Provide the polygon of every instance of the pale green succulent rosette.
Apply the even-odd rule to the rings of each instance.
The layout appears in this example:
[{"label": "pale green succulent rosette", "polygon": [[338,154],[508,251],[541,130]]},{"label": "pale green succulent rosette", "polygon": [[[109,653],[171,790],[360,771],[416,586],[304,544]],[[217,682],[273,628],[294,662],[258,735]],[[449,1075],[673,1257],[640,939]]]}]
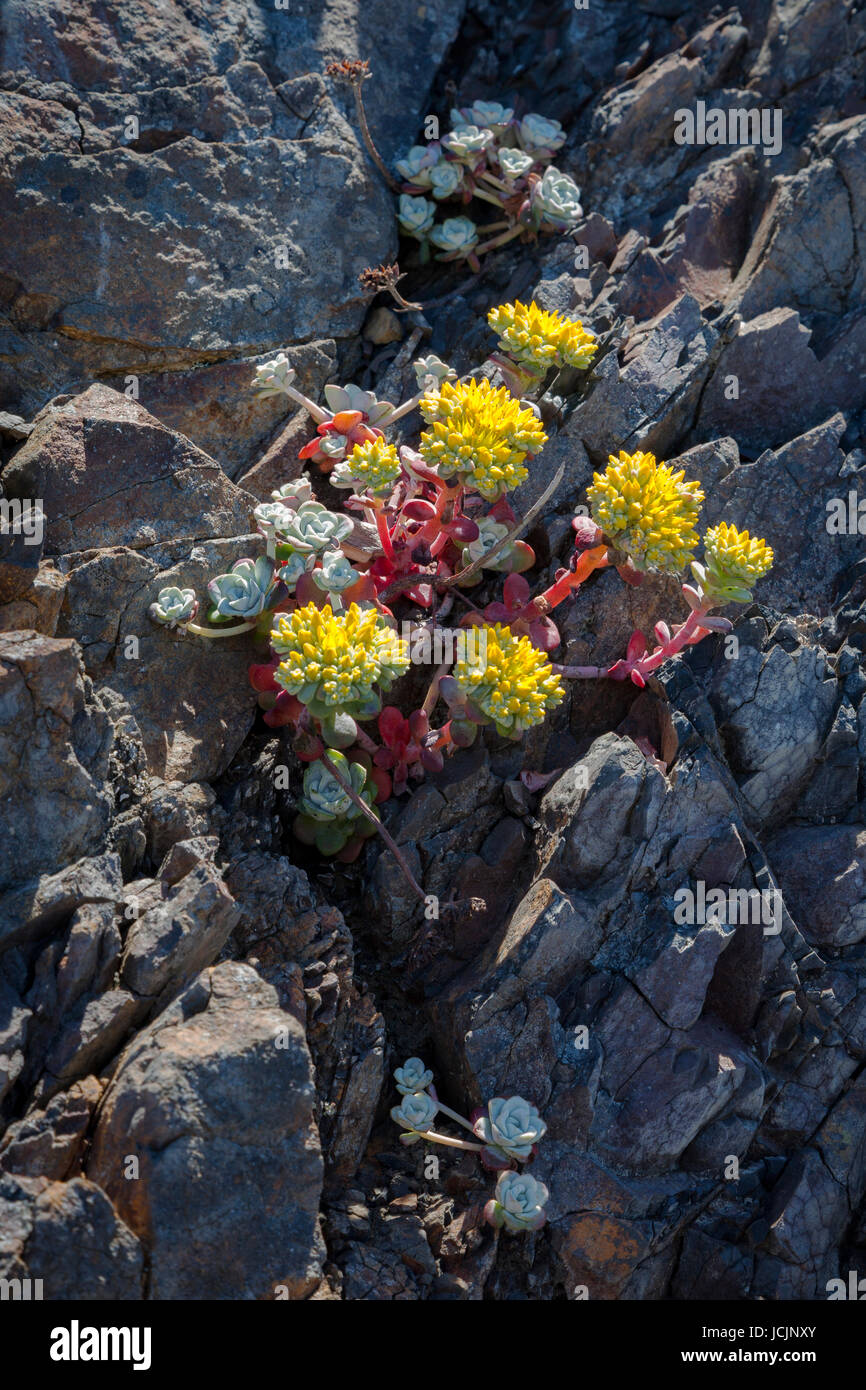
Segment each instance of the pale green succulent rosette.
[{"label": "pale green succulent rosette", "polygon": [[468,107],[451,109],[450,116],[453,127],[470,126],[490,130],[496,137],[501,137],[512,124],[514,116],[513,108],[505,107],[502,103],[479,100]]},{"label": "pale green succulent rosette", "polygon": [[478,242],[478,232],[476,226],[469,217],[449,218],[433,228],[428,236],[431,244],[439,248],[440,255],[436,259],[461,259],[469,256]]},{"label": "pale green succulent rosette", "polygon": [[434,355],[417,359],[413,362],[413,368],[419,389],[425,389],[429,377],[435,379],[436,384],[440,385],[446,380],[454,380],[457,376],[456,370]]},{"label": "pale green succulent rosette", "polygon": [[324,393],[327,402],[333,414],[344,412],[359,411],[364,414],[369,425],[375,427],[392,413],[394,408],[390,402],[381,400],[372,392],[364,390],[352,382],[345,386],[330,384],[325,386]]},{"label": "pale green succulent rosette", "polygon": [[545,225],[555,230],[566,230],[576,225],[583,216],[579,187],[569,176],[551,167],[546,170],[542,178],[532,192],[531,204],[533,217],[536,223]]},{"label": "pale green succulent rosette", "polygon": [[422,1060],[416,1057],[410,1057],[404,1064],[402,1068],[395,1068],[394,1075],[398,1091],[403,1095],[413,1095],[427,1090],[433,1080],[433,1071],[425,1067]]},{"label": "pale green succulent rosette", "polygon": [[[376,833],[376,828],[355,803],[328,767],[320,759],[309,764],[304,774],[303,793],[299,800],[299,813],[292,828],[302,843],[313,844],[323,855],[332,855],[340,852],[350,840],[357,836],[364,838]],[[339,751],[330,750],[328,756],[342,776],[374,815],[375,786],[369,783],[367,769],[358,763],[350,763]]]},{"label": "pale green succulent rosette", "polygon": [[530,154],[524,151],[515,149],[500,149],[498,153],[499,166],[503,175],[509,182],[513,182],[529,173],[535,162]]},{"label": "pale green succulent rosette", "polygon": [[282,504],[290,510],[296,510],[301,503],[314,500],[312,486],[309,478],[305,475],[282,485],[271,493],[272,501]]},{"label": "pale green succulent rosette", "polygon": [[279,540],[299,554],[313,555],[336,547],[352,532],[352,522],[349,517],[332,513],[322,504],[316,501],[303,502],[293,511],[286,510],[279,527]]},{"label": "pale green succulent rosette", "polygon": [[208,591],[212,604],[208,620],[227,619],[251,620],[261,615],[267,608],[276,586],[273,562],[267,557],[260,557],[254,561],[250,559],[239,560],[229,573],[217,576],[208,583]]},{"label": "pale green succulent rosette", "polygon": [[283,394],[293,383],[297,373],[291,366],[285,353],[281,352],[273,360],[256,366],[252,387],[262,399]]},{"label": "pale green succulent rosette", "polygon": [[176,626],[192,621],[196,615],[198,604],[195,590],[169,586],[160,591],[155,602],[149,606],[149,614],[153,620],[163,625]]},{"label": "pale green succulent rosette", "polygon": [[566,133],[559,122],[542,116],[536,113],[529,113],[517,123],[517,137],[522,148],[536,159],[551,159],[566,141]]},{"label": "pale green succulent rosette", "polygon": [[544,1207],[549,1197],[549,1191],[545,1184],[535,1179],[529,1174],[509,1170],[500,1174],[496,1186],[495,1197],[486,1205],[484,1214],[489,1223],[513,1233],[525,1233],[538,1230],[545,1224],[546,1218]]},{"label": "pale green succulent rosette", "polygon": [[407,194],[402,194],[399,200],[398,222],[406,234],[419,240],[425,240],[432,227],[435,217],[435,204],[422,197],[417,197]]},{"label": "pale green succulent rosette", "polygon": [[430,182],[430,171],[442,157],[438,144],[434,143],[427,146],[412,146],[405,157],[395,163],[395,170],[406,182],[418,187],[428,187]]},{"label": "pale green succulent rosette", "polygon": [[484,1157],[495,1167],[514,1160],[524,1162],[532,1155],[533,1149],[546,1132],[546,1125],[533,1105],[521,1097],[516,1096],[507,1099],[496,1097],[489,1102],[486,1112],[480,1113],[473,1121],[474,1133],[485,1143]]},{"label": "pale green succulent rosette", "polygon": [[441,145],[452,158],[474,165],[494,142],[495,137],[492,130],[469,124],[459,124],[451,132],[442,138]]},{"label": "pale green succulent rosette", "polygon": [[311,572],[312,581],[327,594],[333,605],[336,599],[358,582],[359,575],[342,551],[328,551],[322,555],[319,567]]},{"label": "pale green succulent rosette", "polygon": [[424,1091],[414,1094],[404,1094],[400,1106],[392,1108],[390,1113],[392,1119],[406,1131],[400,1137],[402,1142],[407,1145],[415,1143],[432,1128],[439,1110],[437,1102]]},{"label": "pale green succulent rosette", "polygon": [[453,196],[462,188],[463,178],[463,168],[459,162],[442,161],[429,171],[429,178],[430,190],[435,200],[440,200]]}]

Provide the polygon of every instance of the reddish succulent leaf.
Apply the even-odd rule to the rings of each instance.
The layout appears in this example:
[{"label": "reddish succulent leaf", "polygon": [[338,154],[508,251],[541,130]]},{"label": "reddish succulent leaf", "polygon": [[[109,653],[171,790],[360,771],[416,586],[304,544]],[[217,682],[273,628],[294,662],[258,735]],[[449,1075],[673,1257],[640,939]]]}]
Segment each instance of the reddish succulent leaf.
[{"label": "reddish succulent leaf", "polygon": [[647,643],[644,633],[639,630],[634,630],[627,646],[626,661],[631,664],[640,659],[647,652]]},{"label": "reddish succulent leaf", "polygon": [[375,801],[380,804],[388,799],[392,793],[392,780],[390,774],[383,768],[374,766],[370,775],[370,779],[377,789]]},{"label": "reddish succulent leaf", "polygon": [[279,691],[280,687],[273,677],[279,663],[275,661],[269,663],[254,663],[249,666],[248,671],[249,680],[253,689],[259,692]]},{"label": "reddish succulent leaf", "polygon": [[512,611],[522,608],[529,600],[531,591],[529,584],[524,577],[516,572],[508,575],[503,587],[503,596],[505,605]]},{"label": "reddish succulent leaf", "polygon": [[454,520],[447,528],[450,535],[462,544],[470,543],[476,540],[480,533],[478,525],[468,517],[462,516]]},{"label": "reddish succulent leaf", "polygon": [[392,746],[398,742],[408,742],[410,735],[409,724],[397,707],[388,705],[384,707],[378,716],[377,725],[380,735],[387,744]]},{"label": "reddish succulent leaf", "polygon": [[408,723],[411,736],[415,739],[423,739],[430,729],[430,722],[427,713],[423,709],[419,709],[412,712],[409,717]]},{"label": "reddish succulent leaf", "polygon": [[402,509],[402,515],[404,519],[421,522],[429,521],[436,516],[435,508],[432,503],[422,498],[415,498],[406,503]]}]

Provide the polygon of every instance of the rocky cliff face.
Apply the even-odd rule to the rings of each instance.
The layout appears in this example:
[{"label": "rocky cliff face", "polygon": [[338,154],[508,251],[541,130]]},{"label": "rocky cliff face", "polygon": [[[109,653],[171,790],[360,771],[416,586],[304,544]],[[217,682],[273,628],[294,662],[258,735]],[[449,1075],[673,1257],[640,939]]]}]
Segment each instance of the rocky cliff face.
[{"label": "rocky cliff face", "polygon": [[[830,1278],[866,1275],[866,575],[863,552],[866,319],[866,18],[851,0],[747,0],[737,9],[644,0],[578,7],[433,0],[417,6],[294,1],[287,11],[239,0],[44,9],[9,0],[0,50],[0,182],[5,232],[0,260],[0,425],[3,497],[43,499],[47,522],[41,547],[0,535],[0,1277],[41,1278],[54,1299],[824,1299]],[[552,436],[518,502],[525,511],[563,461],[566,477],[531,535],[543,580],[563,563],[573,510],[610,449],[651,448],[702,482],[707,524],[723,516],[769,539],[777,558],[757,605],[732,611],[735,641],[709,639],[640,692],[626,683],[574,682],[566,705],[520,746],[487,737],[389,808],[388,825],[430,895],[485,898],[484,913],[422,922],[391,857],[372,844],[356,867],[328,866],[290,838],[294,794],[274,773],[288,758],[280,737],[257,720],[244,639],[197,644],[148,623],[147,607],[166,584],[196,587],[249,551],[251,507],[297,472],[310,422],[248,391],[255,364],[286,348],[307,392],[349,379],[392,399],[408,394],[412,355],[434,351],[464,372],[487,355],[486,308],[517,296],[616,331],[618,344]],[[475,98],[507,100],[563,121],[570,137],[557,162],[581,183],[587,216],[577,233],[491,254],[477,280],[451,266],[411,272],[422,316],[383,319],[356,277],[397,252],[394,200],[360,145],[344,91],[321,74],[328,60],[369,58],[369,122],[390,161],[417,138],[426,115]],[[471,1156],[440,1158],[436,1175],[396,1139],[390,1071],[411,1053],[425,1057],[451,1105],[519,1091],[542,1110],[549,1130],[532,1169],[551,1189],[546,1229],[516,1242],[479,1221],[489,1186]],[[685,615],[676,584],[627,588],[600,574],[561,624],[568,663],[616,660],[634,628]],[[781,112],[781,146],[676,143],[674,112]],[[677,894],[699,883],[771,904],[769,919],[680,921]]]}]

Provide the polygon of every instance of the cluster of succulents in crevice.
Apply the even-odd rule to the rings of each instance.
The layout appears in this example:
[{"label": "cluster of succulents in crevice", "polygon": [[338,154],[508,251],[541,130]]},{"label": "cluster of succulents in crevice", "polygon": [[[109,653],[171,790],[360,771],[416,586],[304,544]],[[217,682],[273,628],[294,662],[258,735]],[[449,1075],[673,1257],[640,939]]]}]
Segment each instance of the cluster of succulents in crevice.
[{"label": "cluster of succulents in crevice", "polygon": [[[464,261],[477,272],[481,255],[516,238],[530,239],[541,233],[557,233],[571,229],[583,218],[579,189],[572,178],[554,167],[551,162],[567,138],[560,123],[533,112],[519,117],[513,109],[496,102],[480,101],[450,111],[452,129],[440,138],[411,148],[395,166],[401,185],[397,218],[403,233],[417,242],[422,263],[432,256],[441,261]],[[492,219],[479,224],[477,209],[483,203],[493,206]],[[463,210],[473,205],[473,217]]]},{"label": "cluster of succulents in crevice", "polygon": [[[591,371],[599,344],[582,322],[520,302],[493,307],[487,318],[498,339],[484,368],[461,380],[449,365],[430,355],[415,362],[416,391],[397,406],[355,386],[327,386],[321,407],[301,393],[285,353],[257,368],[254,389],[304,407],[316,426],[299,457],[342,491],[342,508],[336,512],[318,500],[307,472],[281,486],[252,512],[263,550],[211,579],[202,604],[192,589],[165,588],[150,606],[153,621],[201,639],[247,636],[261,654],[249,671],[267,725],[285,729],[306,772],[296,827],[298,838],[349,863],[377,828],[398,854],[375,809],[473,742],[482,726],[517,740],[562,702],[569,679],[629,679],[639,687],[662,662],[732,623],[713,609],[751,601],[753,586],[769,570],[774,555],[765,542],[723,521],[708,530],[698,559],[701,486],[647,452],[617,453],[594,479],[574,521],[574,548],[569,560],[535,596],[526,575],[536,558],[507,495],[528,478],[547,439],[539,402],[565,367]],[[597,570],[613,566],[628,584],[643,583],[647,575],[692,573],[681,589],[690,612],[680,625],[655,624],[653,641],[636,631],[623,658],[607,667],[556,665],[551,658],[561,643],[554,612]],[[427,694],[415,707],[400,707],[401,677],[417,662],[430,666]],[[388,439],[389,428],[417,407],[424,421],[416,447]],[[479,606],[468,597],[479,584],[501,576],[501,596]],[[453,639],[449,658],[430,655],[443,633]],[[536,393],[494,384],[496,370]],[[443,626],[460,598],[452,629]]]},{"label": "cluster of succulents in crevice", "polygon": [[[547,1129],[536,1108],[521,1096],[495,1097],[466,1119],[440,1100],[433,1085],[433,1073],[418,1057],[412,1057],[393,1073],[401,1103],[390,1110],[392,1120],[401,1127],[401,1143],[411,1146],[422,1141],[477,1154],[484,1168],[497,1172],[495,1194],[484,1206],[484,1219],[493,1226],[515,1234],[537,1231],[545,1224],[545,1209],[549,1194],[544,1184],[514,1165],[530,1163]],[[474,1136],[471,1142],[442,1133],[434,1127],[441,1116],[446,1116]]]}]

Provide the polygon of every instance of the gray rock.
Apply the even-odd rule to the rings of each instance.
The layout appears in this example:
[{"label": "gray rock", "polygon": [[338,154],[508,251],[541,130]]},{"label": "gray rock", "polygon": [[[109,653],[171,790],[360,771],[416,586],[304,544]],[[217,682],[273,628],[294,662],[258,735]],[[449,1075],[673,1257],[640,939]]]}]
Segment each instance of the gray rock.
[{"label": "gray rock", "polygon": [[[29,359],[21,384],[29,409],[60,379],[77,384],[108,373],[139,376],[160,372],[159,395],[172,395],[175,421],[201,444],[214,437],[214,422],[190,396],[187,372],[200,365],[218,382],[222,362],[237,364],[248,379],[253,358],[328,333],[342,338],[358,331],[368,304],[356,281],[361,269],[392,257],[397,238],[393,199],[359,142],[347,89],[319,75],[328,59],[370,58],[375,78],[366,91],[371,126],[390,161],[414,142],[438,64],[455,36],[464,0],[438,0],[406,15],[398,30],[387,4],[298,3],[289,10],[261,9],[238,0],[200,17],[136,0],[133,43],[112,15],[62,27],[13,5],[5,34],[3,66],[9,76],[3,114],[10,137],[7,194],[25,177],[45,235],[41,255],[17,219],[22,210],[11,202],[5,273],[15,282],[15,313],[1,355]],[[230,402],[246,410],[247,382],[222,376]],[[150,266],[154,234],[170,248],[160,258],[157,274],[130,272],[130,266]],[[230,453],[241,453],[237,425]]]},{"label": "gray rock", "polygon": [[112,736],[111,724],[85,685],[75,643],[26,631],[0,634],[0,799],[5,804],[0,834],[0,890],[35,876],[48,865],[55,869],[96,850],[108,827],[112,798],[103,786]]},{"label": "gray rock", "polygon": [[81,860],[56,874],[40,876],[9,891],[2,899],[4,929],[0,941],[0,951],[8,949],[17,942],[37,940],[62,924],[83,904],[119,904],[123,896],[123,885],[119,857],[113,853]]},{"label": "gray rock", "polygon": [[41,413],[30,436],[3,473],[3,485],[9,497],[40,498],[47,520],[45,550],[49,555],[114,546],[142,549],[157,543],[187,538],[199,541],[248,530],[254,500],[231,483],[220,467],[183,437],[166,428],[136,402],[98,383],[74,399],[64,398]]},{"label": "gray rock", "polygon": [[720,338],[716,330],[702,319],[699,303],[692,294],[684,294],[632,337],[626,347],[622,371],[618,370],[614,353],[604,358],[594,376],[592,390],[571,415],[565,433],[580,438],[595,466],[604,466],[611,451],[641,448],[663,456],[682,439],[691,427],[702,389],[713,363],[713,352]]},{"label": "gray rock", "polygon": [[92,1076],[77,1082],[51,1100],[44,1110],[32,1110],[21,1120],[11,1124],[0,1142],[0,1170],[26,1176],[62,1180],[79,1174],[85,1139],[101,1090],[99,1082]]},{"label": "gray rock", "polygon": [[866,936],[866,907],[864,903],[864,869],[866,865],[866,831],[858,826],[788,827],[767,841],[767,850],[774,864],[789,907],[807,940],[819,947],[845,947],[864,940]]},{"label": "gray rock", "polygon": [[722,662],[713,682],[710,697],[718,713],[719,727],[727,747],[731,766],[737,775],[743,796],[757,824],[773,826],[791,811],[814,770],[815,760],[832,727],[837,688],[824,650],[805,642],[790,651],[777,644],[764,651],[759,620],[738,627],[740,649],[736,661]]},{"label": "gray rock", "polygon": [[211,865],[199,864],[169,890],[163,902],[148,909],[131,924],[120,964],[120,977],[124,985],[136,995],[151,1002],[179,992],[203,969],[214,962],[241,915],[218,871]]},{"label": "gray rock", "polygon": [[[317,1225],[322,1166],[314,1117],[312,1071],[301,1025],[278,1008],[275,991],[246,966],[227,962],[204,972],[156,1021],[136,1037],[118,1063],[102,1106],[86,1171],[108,1194],[119,1212],[148,1247],[151,1273],[150,1297],[157,1299],[274,1298],[281,1285],[292,1299],[308,1297],[320,1278],[324,1251]],[[138,1159],[138,1177],[128,1178],[124,1171],[128,1155]]]},{"label": "gray rock", "polygon": [[57,1301],[134,1301],[143,1298],[144,1254],[138,1239],[116,1214],[104,1192],[92,1182],[80,1177],[67,1182],[52,1182],[45,1179],[0,1174],[0,1279],[42,1280],[42,1298]]}]

